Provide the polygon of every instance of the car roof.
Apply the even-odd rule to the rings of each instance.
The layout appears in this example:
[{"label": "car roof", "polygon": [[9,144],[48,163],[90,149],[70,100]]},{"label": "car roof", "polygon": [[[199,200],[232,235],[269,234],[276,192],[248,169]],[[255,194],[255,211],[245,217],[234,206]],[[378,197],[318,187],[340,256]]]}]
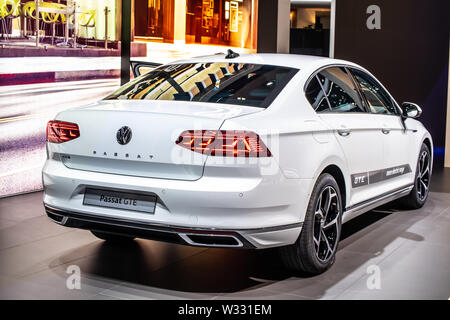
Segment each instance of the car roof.
[{"label": "car roof", "polygon": [[234,58],[226,59],[224,54],[219,54],[207,56],[202,56],[186,59],[174,61],[168,64],[191,63],[196,63],[200,62],[204,63],[211,62],[227,62],[248,63],[259,64],[274,65],[295,68],[299,69],[303,72],[309,73],[323,66],[335,64],[351,65],[359,67],[359,66],[351,62],[343,60],[317,56],[290,54],[281,54],[262,53],[258,54],[244,54]]}]

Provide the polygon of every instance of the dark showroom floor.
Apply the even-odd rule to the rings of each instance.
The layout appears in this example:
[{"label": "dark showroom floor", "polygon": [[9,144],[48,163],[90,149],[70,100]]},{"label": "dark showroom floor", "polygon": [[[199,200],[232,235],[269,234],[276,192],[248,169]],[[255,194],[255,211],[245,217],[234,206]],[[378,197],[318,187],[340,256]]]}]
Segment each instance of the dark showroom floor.
[{"label": "dark showroom floor", "polygon": [[[41,192],[0,199],[0,299],[9,299],[230,299],[446,299],[450,298],[450,169],[434,173],[431,196],[425,207],[416,211],[404,211],[386,208],[375,210],[361,216],[345,225],[336,263],[328,272],[316,277],[307,277],[287,272],[280,266],[273,251],[253,252],[240,250],[208,249],[176,245],[144,240],[138,240],[126,246],[111,245],[97,239],[86,231],[64,228],[50,221],[44,214]],[[81,289],[68,289],[67,282],[72,283],[69,266],[78,266],[81,271]]]}]

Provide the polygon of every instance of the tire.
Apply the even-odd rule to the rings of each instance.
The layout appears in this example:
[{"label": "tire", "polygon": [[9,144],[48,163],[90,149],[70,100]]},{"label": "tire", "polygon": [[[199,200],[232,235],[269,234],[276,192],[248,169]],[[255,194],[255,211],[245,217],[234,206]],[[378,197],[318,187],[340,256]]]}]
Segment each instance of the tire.
[{"label": "tire", "polygon": [[428,198],[430,182],[431,180],[431,154],[429,149],[427,145],[423,144],[420,151],[418,159],[415,177],[414,187],[408,195],[400,199],[400,203],[407,209],[417,209],[422,208]]},{"label": "tire", "polygon": [[[327,270],[334,262],[340,236],[342,223],[342,198],[339,187],[335,179],[329,174],[326,173],[319,176],[311,195],[302,229],[298,239],[293,245],[282,247],[279,249],[282,261],[287,268],[293,271],[306,273],[312,275],[317,275]],[[327,197],[331,199],[328,211],[324,213],[328,204]]]},{"label": "tire", "polygon": [[104,240],[108,242],[121,243],[129,242],[133,241],[135,237],[131,236],[127,236],[114,234],[91,230],[91,233],[98,238],[102,240]]}]

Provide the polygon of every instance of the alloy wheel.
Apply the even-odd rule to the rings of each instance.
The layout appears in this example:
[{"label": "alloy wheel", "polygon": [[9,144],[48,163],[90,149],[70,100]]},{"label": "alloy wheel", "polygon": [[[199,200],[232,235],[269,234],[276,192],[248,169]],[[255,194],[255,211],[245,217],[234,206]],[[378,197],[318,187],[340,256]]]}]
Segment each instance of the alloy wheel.
[{"label": "alloy wheel", "polygon": [[423,151],[420,156],[418,165],[419,167],[419,171],[417,176],[416,183],[417,194],[420,200],[423,201],[425,200],[428,194],[429,189],[430,175],[430,157],[428,152],[427,151]]},{"label": "alloy wheel", "polygon": [[341,210],[339,197],[335,189],[331,186],[326,186],[321,192],[317,202],[314,217],[313,234],[316,257],[321,261],[324,262],[331,258],[336,250],[340,231],[340,214]]}]

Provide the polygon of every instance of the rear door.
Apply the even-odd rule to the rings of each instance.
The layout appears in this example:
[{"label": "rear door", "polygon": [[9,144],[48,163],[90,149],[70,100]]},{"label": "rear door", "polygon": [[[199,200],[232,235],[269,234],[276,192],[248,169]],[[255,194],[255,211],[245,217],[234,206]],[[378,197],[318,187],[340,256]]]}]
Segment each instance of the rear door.
[{"label": "rear door", "polygon": [[383,142],[384,164],[379,183],[392,190],[403,187],[413,181],[414,177],[412,165],[409,161],[410,148],[413,144],[413,132],[410,130],[406,130],[401,118],[399,111],[390,95],[376,79],[364,71],[350,67],[350,71],[359,87],[366,104],[371,113],[378,117],[382,127],[380,136]]},{"label": "rear door", "polygon": [[381,137],[381,123],[378,117],[367,112],[353,81],[344,67],[333,66],[320,71],[310,81],[307,88],[307,97],[320,116],[334,132],[337,139],[345,155],[351,177],[351,184],[350,204],[354,205],[384,192],[375,184],[371,184],[371,176],[383,168],[383,145]]}]

